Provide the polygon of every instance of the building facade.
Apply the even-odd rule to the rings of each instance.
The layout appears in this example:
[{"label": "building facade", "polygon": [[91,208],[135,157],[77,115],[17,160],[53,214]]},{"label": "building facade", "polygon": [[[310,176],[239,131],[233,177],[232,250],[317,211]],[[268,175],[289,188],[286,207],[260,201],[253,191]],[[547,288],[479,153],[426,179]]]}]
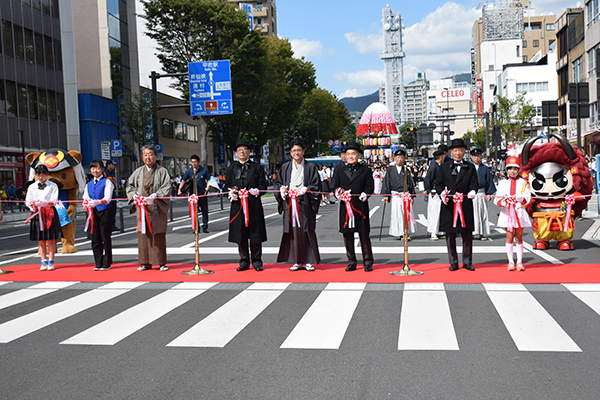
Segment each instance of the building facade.
[{"label": "building facade", "polygon": [[228,2],[236,4],[238,8],[244,10],[248,14],[248,18],[250,22],[255,29],[259,29],[264,36],[277,36],[277,14],[276,1],[274,0],[253,1],[235,0],[228,0]]},{"label": "building facade", "polygon": [[424,72],[418,72],[415,81],[404,86],[404,114],[407,121],[418,122],[427,121],[427,92],[429,88],[429,85],[426,79]]},{"label": "building facade", "polygon": [[[74,83],[74,77],[67,74],[74,69],[72,51],[70,18],[71,10],[70,1],[46,0],[30,1],[0,0],[1,45],[0,62],[0,152],[0,182],[7,186],[11,182],[20,187],[26,180],[23,152],[43,151],[54,147],[69,150],[79,150],[78,132],[77,117],[71,117],[78,110],[65,107],[67,102],[76,103],[76,99],[67,99],[74,94],[66,89],[66,83]],[[62,40],[64,32],[67,40]]]}]

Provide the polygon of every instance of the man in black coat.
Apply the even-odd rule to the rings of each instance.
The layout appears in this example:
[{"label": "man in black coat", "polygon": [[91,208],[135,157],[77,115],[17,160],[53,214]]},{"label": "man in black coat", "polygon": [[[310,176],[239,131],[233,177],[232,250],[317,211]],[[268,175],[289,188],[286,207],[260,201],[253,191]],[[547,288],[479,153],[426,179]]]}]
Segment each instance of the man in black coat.
[{"label": "man in black coat", "polygon": [[[462,139],[453,139],[450,148],[453,161],[444,163],[440,167],[435,182],[435,189],[442,199],[439,230],[446,233],[446,242],[449,256],[450,270],[454,271],[458,269],[458,259],[456,247],[456,234],[460,231],[463,242],[463,268],[474,271],[472,264],[472,245],[474,225],[473,205],[472,200],[476,195],[478,188],[477,173],[473,164],[463,161],[466,150],[466,145]],[[453,196],[458,193],[464,194],[462,204],[463,218],[459,216],[454,223],[454,213],[460,209],[460,204],[455,204]]]},{"label": "man in black coat", "polygon": [[[248,270],[251,263],[256,271],[262,271],[263,267],[262,256],[262,243],[267,240],[265,220],[261,197],[267,189],[267,182],[265,173],[262,167],[258,164],[249,160],[250,146],[246,140],[240,139],[236,143],[233,149],[239,161],[234,162],[226,171],[225,188],[229,190],[229,198],[231,202],[230,213],[229,234],[228,241],[237,243],[240,256],[238,271]],[[244,196],[247,195],[247,214],[243,209]],[[242,194],[241,189],[247,190],[248,194]],[[250,244],[250,254],[248,250],[248,240]]]},{"label": "man in black coat", "polygon": [[[369,234],[370,230],[368,196],[374,193],[374,182],[370,168],[357,162],[362,153],[359,143],[354,142],[348,142],[346,148],[346,158],[347,164],[335,169],[335,196],[340,199],[339,216],[339,230],[343,234],[348,260],[346,271],[355,271],[357,262],[354,246],[354,233],[357,232],[360,238],[363,257],[364,270],[368,272],[373,270],[373,253]],[[347,211],[346,202],[341,200],[348,194],[352,195],[349,203],[353,216],[354,226],[352,226],[352,219]]]}]

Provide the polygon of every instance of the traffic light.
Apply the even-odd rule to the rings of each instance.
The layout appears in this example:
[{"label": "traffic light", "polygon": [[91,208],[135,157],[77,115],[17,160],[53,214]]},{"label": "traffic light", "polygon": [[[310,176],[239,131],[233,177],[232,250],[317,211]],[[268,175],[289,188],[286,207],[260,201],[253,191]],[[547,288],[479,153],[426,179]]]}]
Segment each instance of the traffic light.
[{"label": "traffic light", "polygon": [[499,147],[501,144],[501,130],[500,126],[494,126],[492,132],[492,145],[495,147]]},{"label": "traffic light", "polygon": [[413,132],[414,134],[416,130],[415,128],[411,126],[412,127],[408,127],[407,131],[412,134]]}]

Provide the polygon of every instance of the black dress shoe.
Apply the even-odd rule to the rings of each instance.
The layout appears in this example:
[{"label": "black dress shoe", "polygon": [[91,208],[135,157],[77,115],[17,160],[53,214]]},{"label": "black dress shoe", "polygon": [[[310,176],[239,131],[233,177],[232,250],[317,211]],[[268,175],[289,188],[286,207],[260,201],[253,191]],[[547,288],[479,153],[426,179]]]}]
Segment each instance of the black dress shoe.
[{"label": "black dress shoe", "polygon": [[257,271],[262,271],[263,269],[263,267],[261,266],[254,266],[254,269]]},{"label": "black dress shoe", "polygon": [[373,266],[371,265],[365,265],[364,270],[365,272],[369,272],[373,271]]},{"label": "black dress shoe", "polygon": [[463,268],[470,271],[475,271],[475,269],[472,265],[468,264],[464,264],[466,265],[463,265]]},{"label": "black dress shoe", "polygon": [[209,233],[208,228],[203,228],[203,233]]},{"label": "black dress shoe", "polygon": [[454,271],[458,270],[458,265],[454,264],[450,265],[449,269],[450,271]]},{"label": "black dress shoe", "polygon": [[249,266],[247,265],[243,266],[239,266],[237,269],[237,271],[244,271],[249,270]]},{"label": "black dress shoe", "polygon": [[356,270],[356,264],[348,264],[348,265],[345,270],[348,271],[352,271]]}]

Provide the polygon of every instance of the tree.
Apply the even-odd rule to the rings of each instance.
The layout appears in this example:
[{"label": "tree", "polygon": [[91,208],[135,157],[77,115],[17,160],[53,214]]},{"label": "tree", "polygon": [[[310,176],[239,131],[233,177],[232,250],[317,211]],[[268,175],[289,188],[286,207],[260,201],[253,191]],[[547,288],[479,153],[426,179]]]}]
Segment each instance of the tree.
[{"label": "tree", "polygon": [[[152,104],[150,99],[145,99],[142,94],[137,93],[132,93],[130,98],[124,100],[123,105],[118,112],[119,118],[123,121],[128,132],[131,136],[133,144],[132,150],[126,142],[124,144],[128,154],[133,154],[135,160],[139,160],[141,147],[147,144],[152,144],[154,141],[152,130],[153,117],[157,119],[157,116],[153,116],[152,109]],[[157,110],[159,106],[157,102],[154,106]]]},{"label": "tree", "polygon": [[[399,133],[399,143],[405,146],[407,150],[409,149],[416,150],[417,136],[416,138],[417,133],[416,129],[417,123],[410,122],[406,122],[400,126]],[[409,131],[409,127],[415,127],[414,133]]]},{"label": "tree", "polygon": [[[481,127],[475,130],[474,132],[470,130],[466,132],[463,136],[463,138],[469,138],[473,147],[480,149],[484,154],[487,148],[485,128]],[[491,131],[490,134],[491,136]]]},{"label": "tree", "polygon": [[526,98],[526,92],[521,92],[511,99],[500,96],[498,96],[498,104],[496,118],[496,122],[501,128],[507,144],[515,144],[524,141],[524,134],[526,127],[530,126],[536,114],[535,108],[530,100]]}]

